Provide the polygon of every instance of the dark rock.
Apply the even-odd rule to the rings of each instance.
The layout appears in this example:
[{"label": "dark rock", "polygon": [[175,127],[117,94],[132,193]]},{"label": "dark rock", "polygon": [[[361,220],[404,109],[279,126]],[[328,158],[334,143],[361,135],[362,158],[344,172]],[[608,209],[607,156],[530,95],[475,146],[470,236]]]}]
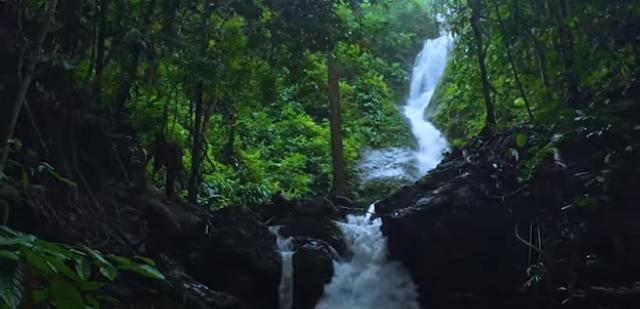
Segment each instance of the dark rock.
[{"label": "dark rock", "polygon": [[284,226],[280,229],[280,233],[284,236],[289,237],[294,237],[294,239],[302,239],[304,243],[307,240],[321,240],[327,243],[339,253],[343,257],[349,255],[342,231],[337,227],[333,221],[327,218],[319,217],[294,217],[292,216],[280,222]]},{"label": "dark rock", "polygon": [[255,208],[256,212],[257,212],[262,216],[264,220],[272,220],[278,218],[282,218],[289,214],[293,210],[295,206],[295,201],[290,200],[280,193],[272,195],[270,202]]},{"label": "dark rock", "polygon": [[[633,126],[621,125],[620,127],[586,128],[548,139],[539,128],[528,126],[514,128],[505,133],[486,136],[451,154],[433,171],[414,185],[405,187],[376,205],[376,210],[383,220],[382,231],[388,238],[390,254],[406,266],[418,286],[422,304],[430,308],[624,308],[638,308],[640,300],[635,284],[640,276],[640,211],[636,205],[640,195],[636,185],[640,180],[640,157],[635,149],[640,148],[640,134]],[[528,134],[528,143],[538,148],[522,148],[514,144],[516,134]],[[528,180],[521,178],[531,161],[536,159],[536,166]],[[511,154],[515,151],[519,153],[516,159]]]},{"label": "dark rock", "polygon": [[382,201],[378,209],[392,210],[383,216],[383,232],[388,238],[392,257],[401,260],[413,276],[419,288],[422,302],[435,308],[462,308],[471,304],[478,305],[487,304],[496,297],[505,297],[502,287],[515,285],[522,280],[523,266],[514,261],[519,261],[523,250],[511,237],[514,223],[507,210],[496,204],[488,198],[476,178],[464,173],[453,178],[437,190],[431,191],[422,191],[416,188],[406,189],[403,193],[394,196],[397,200]]},{"label": "dark rock", "polygon": [[331,247],[328,243],[321,241],[312,241],[303,245],[297,250],[293,257],[294,275],[294,308],[299,309],[313,308],[322,295],[324,290],[324,286],[330,281],[333,275],[333,260],[335,256]]},{"label": "dark rock", "polygon": [[[282,226],[279,230],[280,236],[293,238],[293,247],[296,252],[293,257],[294,269],[294,308],[299,309],[313,308],[323,293],[324,285],[329,282],[333,274],[333,260],[343,259],[350,255],[344,240],[344,235],[334,222],[338,217],[334,203],[327,199],[302,199],[294,201],[295,205],[293,209],[286,217],[275,221],[274,224]],[[343,198],[340,203],[348,203]]]},{"label": "dark rock", "polygon": [[183,272],[174,262],[165,257],[160,257],[159,261],[163,266],[172,265],[173,269],[163,269],[166,279],[164,280],[154,280],[125,274],[125,280],[119,280],[118,284],[110,285],[106,288],[122,302],[128,305],[127,308],[148,308],[171,309],[175,308],[196,309],[205,309],[209,308],[224,309],[250,309],[255,307],[250,306],[236,297],[226,293],[212,290]]},{"label": "dark rock", "polygon": [[293,210],[294,216],[308,216],[317,217],[336,218],[337,212],[332,202],[327,199],[319,199],[301,199],[296,201],[295,206]]},{"label": "dark rock", "polygon": [[340,206],[350,208],[356,208],[357,206],[352,200],[347,197],[343,196],[336,196],[331,199],[331,200],[335,206]]},{"label": "dark rock", "polygon": [[242,299],[259,308],[278,308],[278,289],[280,278],[281,260],[280,256],[275,250],[275,238],[261,221],[261,217],[250,209],[242,207],[230,207],[216,212],[211,220],[212,229],[210,238],[203,245],[202,249],[197,258],[188,265],[187,272],[212,289],[228,293]]}]

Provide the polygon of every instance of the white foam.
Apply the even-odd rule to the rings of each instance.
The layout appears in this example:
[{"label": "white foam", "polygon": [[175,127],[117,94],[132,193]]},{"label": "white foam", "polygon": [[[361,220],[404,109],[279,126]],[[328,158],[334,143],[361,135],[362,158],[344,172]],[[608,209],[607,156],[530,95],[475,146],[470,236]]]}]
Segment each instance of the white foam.
[{"label": "white foam", "polygon": [[427,118],[425,112],[435,91],[437,85],[445,70],[449,50],[453,40],[451,34],[445,33],[438,38],[425,41],[423,49],[417,56],[412,73],[409,97],[403,107],[403,113],[410,123],[412,133],[417,142],[417,149],[390,148],[364,151],[359,166],[362,181],[366,182],[375,179],[391,177],[415,180],[423,176],[437,165],[442,159],[443,154],[448,148],[447,142],[442,134]]}]

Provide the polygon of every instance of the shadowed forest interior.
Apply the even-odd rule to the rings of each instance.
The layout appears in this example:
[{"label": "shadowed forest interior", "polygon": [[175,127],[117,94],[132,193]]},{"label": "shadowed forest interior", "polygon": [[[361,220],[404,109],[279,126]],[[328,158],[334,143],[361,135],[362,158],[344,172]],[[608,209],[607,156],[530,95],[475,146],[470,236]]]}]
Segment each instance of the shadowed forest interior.
[{"label": "shadowed forest interior", "polygon": [[0,0],[0,308],[147,308],[368,309],[547,308],[614,309],[640,308],[640,59],[640,2],[632,0]]}]

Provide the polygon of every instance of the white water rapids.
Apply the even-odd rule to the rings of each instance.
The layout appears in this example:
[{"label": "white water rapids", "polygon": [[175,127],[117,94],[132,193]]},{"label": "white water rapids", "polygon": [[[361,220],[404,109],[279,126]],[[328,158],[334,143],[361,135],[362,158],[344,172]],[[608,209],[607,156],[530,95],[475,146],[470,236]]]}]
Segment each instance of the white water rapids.
[{"label": "white water rapids", "polygon": [[408,273],[400,262],[390,260],[388,256],[387,242],[380,229],[382,223],[380,217],[370,221],[370,214],[375,210],[372,204],[367,215],[347,215],[347,222],[340,222],[336,223],[343,233],[348,247],[353,254],[352,260],[345,262],[334,262],[334,276],[329,284],[325,286],[324,295],[315,309],[419,309],[417,289]]},{"label": "white water rapids", "polygon": [[425,113],[438,83],[444,72],[450,47],[453,40],[450,34],[446,33],[435,39],[425,41],[422,51],[417,56],[412,73],[409,97],[403,107],[403,114],[408,120],[411,126],[412,133],[417,142],[417,149],[398,148],[372,149],[365,151],[359,164],[359,169],[361,173],[361,180],[365,182],[376,179],[389,178],[401,178],[416,180],[423,176],[441,161],[443,153],[448,148],[446,140],[442,134],[428,119]]},{"label": "white water rapids", "polygon": [[[372,204],[367,215],[348,215],[346,222],[335,222],[345,236],[345,243],[354,256],[348,261],[334,261],[334,275],[330,283],[325,286],[324,294],[315,309],[419,309],[417,289],[409,274],[400,262],[390,259],[386,239],[380,229],[382,223],[380,217],[371,221],[371,215],[375,210]],[[445,70],[448,51],[453,38],[448,34],[444,34],[438,38],[426,41],[422,50],[416,59],[412,74],[409,98],[403,108],[404,115],[410,123],[412,132],[417,142],[417,149],[391,148],[367,151],[363,155],[363,159],[360,164],[361,180],[365,182],[373,179],[400,178],[415,180],[421,177],[436,166],[442,159],[443,153],[448,147],[445,138],[425,117],[425,113],[438,82]],[[277,233],[277,228],[271,228],[278,238],[277,246],[282,256],[283,269],[280,285],[280,309],[291,309],[293,301],[293,279],[291,239],[285,239]]]},{"label": "white water rapids", "polygon": [[276,247],[281,256],[282,263],[281,278],[279,285],[279,305],[280,309],[291,309],[293,306],[293,256],[295,252],[293,246],[291,237],[287,238],[281,236],[279,232],[280,226],[272,226],[268,229],[276,236]]}]

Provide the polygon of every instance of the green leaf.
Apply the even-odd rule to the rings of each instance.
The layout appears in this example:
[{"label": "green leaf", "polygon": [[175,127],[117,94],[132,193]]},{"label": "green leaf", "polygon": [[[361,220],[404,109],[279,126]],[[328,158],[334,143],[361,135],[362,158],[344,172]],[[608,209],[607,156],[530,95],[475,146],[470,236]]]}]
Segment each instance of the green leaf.
[{"label": "green leaf", "polygon": [[516,145],[520,148],[524,147],[527,143],[528,141],[528,137],[527,135],[523,133],[520,133],[516,135],[515,139],[516,141]]},{"label": "green leaf", "polygon": [[101,307],[98,301],[91,295],[87,295],[86,294],[85,299],[88,305],[92,308],[98,309],[101,308]]},{"label": "green leaf", "polygon": [[111,254],[109,257],[114,260],[120,265],[118,266],[125,268],[130,266],[134,263],[132,261],[127,258],[124,257]]},{"label": "green leaf", "polygon": [[83,258],[78,258],[77,260],[76,258],[75,269],[77,274],[79,278],[83,281],[84,281],[88,280],[91,274],[91,266],[87,260]]},{"label": "green leaf", "polygon": [[35,268],[41,272],[45,274],[53,275],[58,271],[40,255],[35,253],[31,250],[25,250],[23,253],[29,265],[33,266]]},{"label": "green leaf", "polygon": [[515,107],[524,107],[525,105],[525,100],[521,97],[519,97],[515,99],[514,102],[513,101]]},{"label": "green leaf", "polygon": [[18,261],[20,260],[19,252],[16,251],[0,250],[0,258],[9,259],[9,260]]},{"label": "green leaf", "polygon": [[10,238],[0,237],[0,246],[22,245],[31,245],[36,239],[34,236],[30,235],[27,235],[23,236],[19,236]]},{"label": "green leaf", "polygon": [[42,288],[38,288],[33,291],[33,303],[36,305],[40,305],[47,300],[49,300],[51,297],[48,289]]},{"label": "green leaf", "polygon": [[111,281],[114,281],[118,273],[117,269],[110,264],[105,264],[99,268],[99,272],[105,277]]},{"label": "green leaf", "polygon": [[101,300],[101,302],[105,303],[109,303],[114,304],[118,303],[118,300],[113,297],[110,296],[105,294],[99,294],[101,295],[96,295],[97,298]]},{"label": "green leaf", "polygon": [[62,309],[71,309],[86,308],[82,297],[80,293],[73,285],[66,281],[57,279],[59,280],[53,280],[51,288],[51,293],[57,308]]},{"label": "green leaf", "polygon": [[87,281],[81,283],[80,289],[84,291],[93,291],[97,290],[101,288],[105,285],[103,282],[93,281]]},{"label": "green leaf", "polygon": [[148,265],[131,265],[130,270],[146,277],[159,280],[165,280],[165,277],[159,270],[152,266]]},{"label": "green leaf", "polygon": [[52,243],[40,240],[36,240],[36,247],[41,251],[45,253],[53,256],[65,261],[71,259],[73,253],[66,247],[62,246]]},{"label": "green leaf", "polygon": [[59,271],[67,277],[67,278],[77,282],[82,280],[80,278],[73,269],[66,264],[65,261],[57,257],[53,257],[47,260],[53,265],[55,269]]},{"label": "green leaf", "polygon": [[141,256],[135,256],[134,258],[141,261],[142,262],[151,265],[155,267],[156,265],[155,261],[152,259],[147,257]]},{"label": "green leaf", "polygon": [[139,264],[134,262],[127,258],[114,255],[109,256],[119,263],[119,266],[123,269],[132,271],[146,277],[154,279],[163,280],[165,279],[164,275],[160,272],[154,267],[150,265],[144,264]]},{"label": "green leaf", "polygon": [[90,256],[96,260],[101,264],[110,264],[103,255],[99,251],[95,250],[92,249],[86,246],[83,246],[83,248]]},{"label": "green leaf", "polygon": [[0,232],[2,232],[8,234],[12,236],[18,236],[19,234],[6,226],[2,225],[0,225]]}]

